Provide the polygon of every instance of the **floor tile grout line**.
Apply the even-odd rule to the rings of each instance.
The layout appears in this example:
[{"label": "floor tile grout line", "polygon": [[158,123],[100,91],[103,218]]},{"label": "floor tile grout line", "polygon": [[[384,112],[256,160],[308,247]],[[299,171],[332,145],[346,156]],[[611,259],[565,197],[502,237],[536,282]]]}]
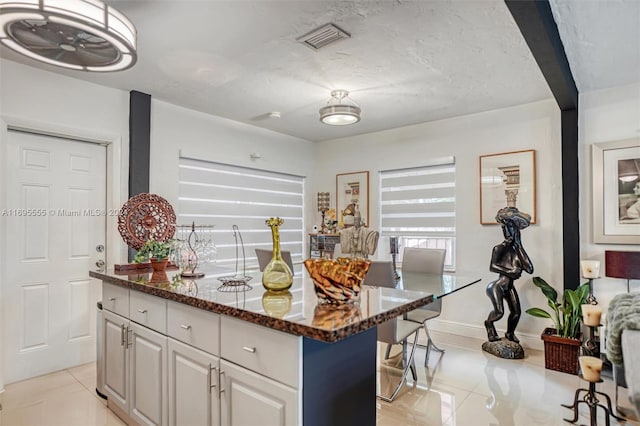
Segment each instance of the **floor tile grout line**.
[{"label": "floor tile grout line", "polygon": [[68,371],[73,377],[84,389],[95,397],[101,402],[105,401],[97,394],[96,389],[91,389],[89,388],[76,377],[70,370],[70,369],[65,370]]}]

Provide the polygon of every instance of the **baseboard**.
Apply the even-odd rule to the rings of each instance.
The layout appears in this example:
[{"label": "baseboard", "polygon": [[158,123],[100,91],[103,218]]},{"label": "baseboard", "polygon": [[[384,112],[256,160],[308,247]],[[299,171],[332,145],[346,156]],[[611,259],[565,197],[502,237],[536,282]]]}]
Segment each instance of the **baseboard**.
[{"label": "baseboard", "polygon": [[[428,325],[430,330],[458,335],[487,341],[487,333],[484,326],[473,325],[440,319],[433,319],[428,321]],[[544,346],[539,334],[532,335],[527,333],[521,333],[516,330],[516,334],[523,348],[529,348],[537,350],[544,350]],[[426,335],[420,334],[419,343],[424,339],[426,344]],[[499,335],[504,335],[506,330],[497,328]]]}]

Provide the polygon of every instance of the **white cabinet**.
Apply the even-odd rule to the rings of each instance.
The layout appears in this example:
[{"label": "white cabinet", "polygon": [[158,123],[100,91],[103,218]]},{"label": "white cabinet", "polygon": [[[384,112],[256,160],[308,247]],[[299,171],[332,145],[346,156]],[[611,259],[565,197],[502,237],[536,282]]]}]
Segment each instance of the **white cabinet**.
[{"label": "white cabinet", "polygon": [[137,422],[141,424],[160,425],[166,425],[167,413],[166,395],[167,389],[166,379],[167,363],[166,357],[167,351],[167,337],[137,324],[130,322],[129,358],[130,384],[130,416]]},{"label": "white cabinet", "polygon": [[104,381],[104,390],[110,404],[115,406],[124,413],[129,413],[129,367],[126,337],[126,327],[129,322],[129,320],[105,310],[104,309],[102,323],[103,339],[104,369],[103,373]]},{"label": "white cabinet", "polygon": [[212,426],[220,424],[219,381],[219,359],[215,356],[199,350],[170,338],[168,338],[168,376],[169,424],[183,426]]},{"label": "white cabinet", "polygon": [[103,337],[105,394],[107,395],[109,405],[120,415],[129,417],[139,424],[167,425],[167,397],[166,370],[167,337],[130,321],[105,309],[103,313]]},{"label": "white cabinet", "polygon": [[105,391],[110,408],[126,421],[132,424],[184,426],[253,425],[296,425],[301,423],[302,411],[301,361],[302,357],[301,338],[193,307],[104,283],[103,291],[111,299],[103,313],[103,338]]},{"label": "white cabinet", "polygon": [[221,359],[220,367],[221,389],[221,418],[223,426],[251,426],[255,425],[274,426],[294,425],[298,424],[298,392],[294,389]]}]

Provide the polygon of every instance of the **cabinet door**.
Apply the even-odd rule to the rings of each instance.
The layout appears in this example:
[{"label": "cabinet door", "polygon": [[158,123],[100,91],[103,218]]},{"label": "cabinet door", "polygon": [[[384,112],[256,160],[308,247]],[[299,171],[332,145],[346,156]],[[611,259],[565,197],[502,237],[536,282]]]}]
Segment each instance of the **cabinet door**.
[{"label": "cabinet door", "polygon": [[212,426],[220,424],[220,398],[217,387],[219,383],[218,368],[219,362],[218,358],[214,356],[169,338],[168,345],[168,372],[169,424],[181,426]]},{"label": "cabinet door", "polygon": [[125,413],[129,413],[129,369],[128,354],[126,342],[126,328],[129,322],[129,320],[105,310],[103,312],[102,328],[104,363],[104,391],[109,400],[109,404],[116,406]]},{"label": "cabinet door", "polygon": [[222,390],[221,403],[221,418],[223,426],[251,426],[260,425],[265,426],[288,425],[295,425],[300,424],[298,416],[299,393],[291,388],[221,359],[221,372],[220,373]]},{"label": "cabinet door", "polygon": [[130,327],[132,331],[129,337],[129,345],[131,394],[130,399],[130,416],[140,424],[167,425],[166,386],[166,369],[167,337],[137,324],[131,322]]}]

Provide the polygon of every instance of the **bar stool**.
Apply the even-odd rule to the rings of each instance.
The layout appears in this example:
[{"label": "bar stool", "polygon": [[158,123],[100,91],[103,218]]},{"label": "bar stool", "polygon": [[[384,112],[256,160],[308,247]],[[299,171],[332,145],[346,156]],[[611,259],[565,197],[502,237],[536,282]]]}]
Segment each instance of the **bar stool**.
[{"label": "bar stool", "polygon": [[[614,414],[610,397],[606,394],[596,390],[596,383],[602,383],[603,381],[600,376],[600,372],[602,367],[602,360],[598,358],[590,356],[579,356],[581,372],[579,377],[589,383],[589,389],[581,388],[577,389],[575,393],[574,400],[572,405],[560,404],[564,407],[573,409],[574,413],[573,419],[563,419],[574,424],[578,420],[579,415],[578,410],[580,404],[583,403],[589,407],[590,417],[590,426],[597,426],[597,408],[600,407],[604,410],[606,425],[610,426],[610,416],[623,423],[625,419],[619,417]],[[603,396],[606,400],[607,406],[601,404],[596,395]],[[584,392],[581,400],[580,397],[580,392]]]}]

